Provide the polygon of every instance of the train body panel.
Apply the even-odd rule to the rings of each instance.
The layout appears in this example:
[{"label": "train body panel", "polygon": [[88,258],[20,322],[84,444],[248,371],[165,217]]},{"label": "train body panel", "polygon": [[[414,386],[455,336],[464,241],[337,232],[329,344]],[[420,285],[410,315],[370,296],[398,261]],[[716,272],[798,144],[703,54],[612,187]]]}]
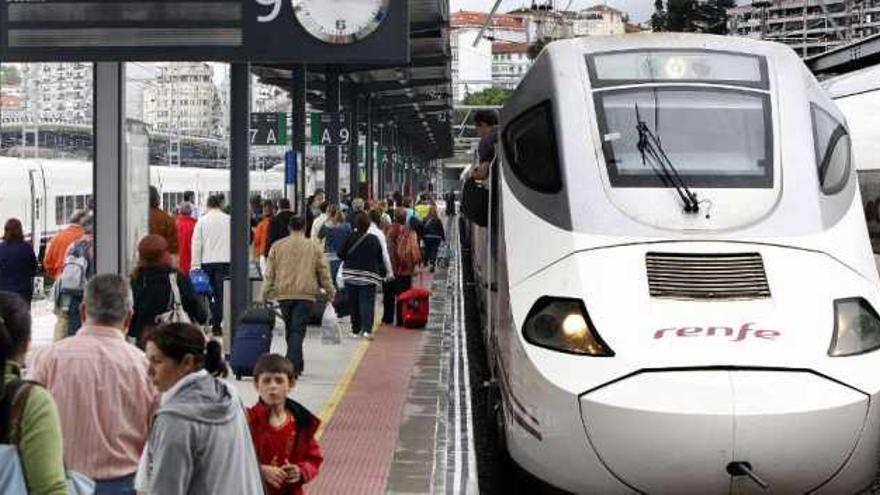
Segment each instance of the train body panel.
[{"label": "train body panel", "polygon": [[[68,160],[28,159],[0,157],[0,217],[7,218],[21,218],[27,237],[34,231],[43,244],[66,225],[72,213],[78,209],[87,209],[91,200],[94,169],[92,162]],[[196,206],[203,212],[210,193],[223,193],[229,200],[229,170],[150,166],[150,184],[157,187],[162,198],[162,207],[171,212],[181,202],[185,191],[194,191],[196,195]],[[282,198],[284,191],[284,172],[277,168],[266,171],[251,171],[250,186],[252,192],[266,198]]]},{"label": "train body panel", "polygon": [[878,460],[880,315],[880,281],[874,264],[843,115],[789,48],[772,43],[699,35],[640,35],[567,41],[548,45],[504,108],[498,150],[501,165],[492,171],[489,226],[470,225],[469,239],[490,362],[500,390],[501,424],[512,459],[545,481],[576,493],[759,493],[762,489],[742,471],[749,468],[776,493],[852,493],[871,484]]}]

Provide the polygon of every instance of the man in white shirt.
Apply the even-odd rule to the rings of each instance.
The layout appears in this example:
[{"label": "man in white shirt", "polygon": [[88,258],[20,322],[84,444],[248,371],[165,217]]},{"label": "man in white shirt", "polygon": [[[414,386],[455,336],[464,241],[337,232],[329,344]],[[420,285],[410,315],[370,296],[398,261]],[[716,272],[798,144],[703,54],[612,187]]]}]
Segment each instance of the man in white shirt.
[{"label": "man in white shirt", "polygon": [[230,273],[231,247],[231,240],[230,217],[222,211],[223,203],[223,196],[210,196],[207,202],[207,211],[198,221],[193,232],[192,245],[192,270],[202,269],[209,276],[213,293],[210,299],[211,323],[214,335],[221,335],[222,331],[223,305],[223,281]]},{"label": "man in white shirt", "polygon": [[310,234],[310,238],[323,245],[323,241],[318,239],[318,235],[321,229],[328,219],[328,215],[327,213],[329,206],[329,202],[325,201],[319,205],[320,214],[313,222],[311,226]]}]

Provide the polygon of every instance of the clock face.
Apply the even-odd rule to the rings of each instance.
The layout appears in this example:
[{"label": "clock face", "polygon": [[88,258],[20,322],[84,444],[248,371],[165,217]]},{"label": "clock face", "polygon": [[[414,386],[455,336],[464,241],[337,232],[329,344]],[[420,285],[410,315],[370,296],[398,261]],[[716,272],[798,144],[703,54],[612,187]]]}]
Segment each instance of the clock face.
[{"label": "clock face", "polygon": [[295,16],[308,33],[317,38],[328,43],[341,44],[353,43],[368,36],[377,29],[388,13],[390,0],[292,0]]}]

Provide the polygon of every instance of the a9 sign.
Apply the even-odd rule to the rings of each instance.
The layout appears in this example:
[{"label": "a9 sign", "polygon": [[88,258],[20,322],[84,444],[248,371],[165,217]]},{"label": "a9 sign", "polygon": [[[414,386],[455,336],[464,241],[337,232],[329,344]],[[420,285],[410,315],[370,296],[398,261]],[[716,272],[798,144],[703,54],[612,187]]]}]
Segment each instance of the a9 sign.
[{"label": "a9 sign", "polygon": [[266,23],[271,22],[278,18],[281,11],[282,5],[283,0],[256,0],[258,4],[267,7],[271,7],[271,11],[264,15],[258,15],[257,20],[261,23]]}]

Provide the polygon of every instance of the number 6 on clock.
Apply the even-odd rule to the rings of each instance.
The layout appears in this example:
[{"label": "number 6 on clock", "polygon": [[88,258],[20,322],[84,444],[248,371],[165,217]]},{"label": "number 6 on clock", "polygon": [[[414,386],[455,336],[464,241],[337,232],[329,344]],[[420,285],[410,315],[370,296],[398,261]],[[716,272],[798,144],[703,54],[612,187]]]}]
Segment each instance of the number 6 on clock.
[{"label": "number 6 on clock", "polygon": [[272,22],[279,16],[282,5],[282,0],[256,0],[259,5],[266,6],[272,6],[272,10],[266,15],[262,15],[257,17],[258,22],[263,23]]}]

